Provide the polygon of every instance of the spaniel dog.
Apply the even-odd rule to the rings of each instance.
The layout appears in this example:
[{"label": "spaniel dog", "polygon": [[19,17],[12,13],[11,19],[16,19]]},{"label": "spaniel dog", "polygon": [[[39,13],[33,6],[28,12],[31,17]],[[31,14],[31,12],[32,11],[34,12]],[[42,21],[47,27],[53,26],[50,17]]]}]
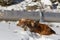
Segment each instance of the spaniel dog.
[{"label": "spaniel dog", "polygon": [[37,21],[29,19],[20,19],[17,25],[17,26],[21,26],[20,27],[24,28],[25,31],[27,27],[29,28],[31,32],[40,33],[38,34],[45,35],[56,34],[56,32],[49,27],[49,26],[45,24],[39,23],[39,21]]}]

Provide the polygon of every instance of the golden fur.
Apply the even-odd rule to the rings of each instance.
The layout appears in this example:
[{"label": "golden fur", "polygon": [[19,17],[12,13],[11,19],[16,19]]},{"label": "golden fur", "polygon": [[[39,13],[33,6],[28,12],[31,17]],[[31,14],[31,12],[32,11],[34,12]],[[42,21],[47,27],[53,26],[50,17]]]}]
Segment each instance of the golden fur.
[{"label": "golden fur", "polygon": [[18,24],[16,25],[19,26],[20,26],[24,28],[25,29],[28,27],[29,28],[31,32],[40,33],[38,34],[45,35],[56,34],[54,30],[51,29],[48,25],[39,23],[39,21],[37,21],[29,19],[20,19]]}]

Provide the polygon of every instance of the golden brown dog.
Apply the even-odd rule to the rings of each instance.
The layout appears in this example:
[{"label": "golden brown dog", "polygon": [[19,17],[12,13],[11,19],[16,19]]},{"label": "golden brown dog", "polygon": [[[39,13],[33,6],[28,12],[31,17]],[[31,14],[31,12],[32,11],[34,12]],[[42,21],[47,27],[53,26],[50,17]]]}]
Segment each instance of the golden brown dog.
[{"label": "golden brown dog", "polygon": [[28,26],[31,30],[33,26],[34,28],[34,25],[35,21],[30,19],[20,19],[17,25],[18,26],[22,27],[22,29],[23,27],[25,31]]},{"label": "golden brown dog", "polygon": [[37,21],[29,19],[20,19],[18,24],[17,25],[17,26],[21,26],[22,27],[26,30],[27,26],[29,28],[31,32],[40,33],[38,34],[45,35],[56,34],[54,30],[51,29],[48,25],[39,23],[39,21]]},{"label": "golden brown dog", "polygon": [[39,23],[36,22],[35,24],[35,28],[38,30],[32,30],[35,31],[40,34],[45,35],[56,34],[54,30],[51,29],[48,25]]}]

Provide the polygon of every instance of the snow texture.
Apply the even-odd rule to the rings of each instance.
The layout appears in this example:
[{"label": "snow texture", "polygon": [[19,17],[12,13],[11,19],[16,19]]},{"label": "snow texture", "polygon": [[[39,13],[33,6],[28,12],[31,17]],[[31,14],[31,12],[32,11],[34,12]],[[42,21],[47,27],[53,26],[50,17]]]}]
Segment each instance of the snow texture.
[{"label": "snow texture", "polygon": [[[5,7],[0,5],[0,10],[26,10],[26,6],[29,5],[27,6],[39,5],[37,6],[41,5],[40,2],[32,2],[32,0],[27,0],[20,2],[20,3],[9,6],[7,6]],[[41,0],[41,3],[44,5],[51,5],[53,4],[49,1],[51,0]]]},{"label": "snow texture", "polygon": [[[0,24],[0,40],[60,40],[60,30],[59,32],[60,28],[60,23],[48,23],[46,24],[50,25],[52,29],[56,31],[55,32],[58,34],[54,35],[55,34],[47,36],[45,35],[40,35],[37,33],[33,33],[32,31],[32,33],[28,30],[26,31],[22,30],[24,29],[18,26],[16,26],[17,22],[13,22],[9,21],[10,22],[1,21]],[[53,26],[51,26],[51,25],[52,25]]]},{"label": "snow texture", "polygon": [[[47,24],[54,30],[56,30],[54,31],[58,34],[53,35],[55,34],[47,36],[45,35],[40,35],[37,33],[31,33],[29,30],[25,31],[24,32],[23,28],[16,26],[17,22],[13,22],[9,21],[10,22],[1,21],[0,24],[0,40],[60,40],[60,23],[49,23],[45,22],[45,24]],[[38,2],[34,3],[35,2],[30,2],[33,0],[26,0],[22,2],[17,4],[5,7],[0,6],[0,10],[13,10],[11,9],[16,10],[25,10],[27,5],[31,5],[29,6],[40,4]],[[47,0],[42,0],[42,3],[44,3],[44,5],[51,5],[51,2],[49,0],[45,1]],[[48,1],[48,2],[47,3],[47,1]],[[41,19],[41,21],[42,21],[42,20]]]}]

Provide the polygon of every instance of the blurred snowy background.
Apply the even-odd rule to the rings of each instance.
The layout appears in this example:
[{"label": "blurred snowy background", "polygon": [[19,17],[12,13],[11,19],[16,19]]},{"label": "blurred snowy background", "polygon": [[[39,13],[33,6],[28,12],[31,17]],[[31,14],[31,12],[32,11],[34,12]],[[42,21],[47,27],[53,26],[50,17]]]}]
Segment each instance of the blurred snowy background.
[{"label": "blurred snowy background", "polygon": [[[42,18],[41,21],[40,19],[41,23],[47,24],[58,34],[53,35],[55,34],[47,36],[45,35],[40,35],[37,33],[31,33],[29,30],[25,31],[24,32],[23,28],[21,28],[17,26],[16,27],[17,21],[16,22],[8,21],[9,22],[1,21],[0,24],[0,40],[60,40],[60,23],[54,22],[42,22]],[[20,3],[13,4],[15,5],[5,6],[1,6],[0,4],[0,10],[22,10],[20,11],[24,10],[28,10],[26,11],[30,10],[31,12],[31,10],[35,11],[39,11],[43,8],[47,9],[51,9],[51,6],[53,9],[52,4],[50,0],[40,0],[42,1],[38,0],[35,2],[35,0],[31,1],[33,0],[22,0],[24,1],[19,2],[20,1],[21,0],[17,1],[17,0],[14,1],[17,2],[18,2]],[[57,8],[59,8],[59,4],[60,6],[59,2]],[[58,1],[55,2],[55,1],[52,2],[57,4],[56,2]]]},{"label": "blurred snowy background", "polygon": [[[0,10],[41,10],[42,8],[47,9],[47,8],[50,9],[57,9],[55,8],[59,9],[60,5],[60,0],[7,0],[7,2],[6,2],[2,0],[0,0],[1,1],[3,2],[0,2]],[[4,2],[5,2],[5,3],[4,4]],[[4,6],[1,6],[2,5]],[[6,7],[6,5],[7,5],[7,6]],[[31,7],[32,7],[32,8],[31,9]]]}]

